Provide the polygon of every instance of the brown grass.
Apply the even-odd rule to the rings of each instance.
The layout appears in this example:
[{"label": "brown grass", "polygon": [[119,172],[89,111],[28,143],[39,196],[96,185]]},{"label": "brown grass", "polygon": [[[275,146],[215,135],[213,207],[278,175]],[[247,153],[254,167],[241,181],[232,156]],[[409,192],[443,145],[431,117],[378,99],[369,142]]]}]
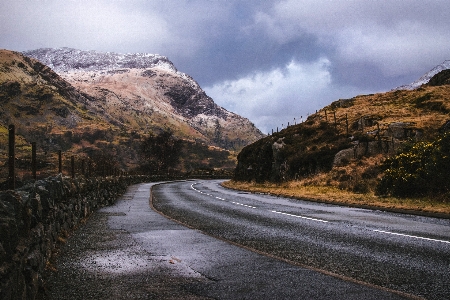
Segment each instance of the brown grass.
[{"label": "brown grass", "polygon": [[[375,195],[375,188],[382,175],[381,164],[392,153],[354,159],[344,166],[334,167],[330,172],[317,174],[307,178],[286,182],[282,184],[227,181],[222,184],[230,188],[254,192],[267,193],[301,199],[356,206],[366,206],[390,210],[407,210],[422,213],[434,213],[450,217],[450,204],[448,199],[428,198],[403,199],[391,197],[379,197]],[[436,87],[424,86],[413,91],[398,91],[369,95],[357,96],[352,99],[352,105],[345,107],[341,107],[331,104],[320,110],[308,119],[313,122],[325,121],[326,112],[328,113],[327,122],[334,122],[333,111],[336,116],[337,128],[341,135],[346,133],[346,117],[348,117],[349,131],[350,135],[361,133],[361,129],[355,129],[355,125],[361,117],[374,117],[378,120],[378,124],[363,127],[365,132],[377,130],[379,125],[382,135],[388,128],[389,124],[396,122],[410,122],[413,127],[422,130],[423,135],[421,139],[426,140],[435,138],[439,128],[450,118],[450,85]],[[323,145],[315,145],[319,148]]]},{"label": "brown grass", "polygon": [[327,181],[328,174],[320,174],[308,180],[293,181],[287,182],[281,184],[269,183],[258,184],[254,182],[249,182],[225,181],[222,185],[228,188],[245,191],[269,194],[305,200],[360,207],[366,207],[397,211],[407,211],[422,214],[438,214],[445,217],[450,217],[450,203],[428,198],[421,198],[413,199],[409,198],[381,197],[375,196],[373,191],[365,193],[356,193],[330,185],[323,185],[323,180]]}]

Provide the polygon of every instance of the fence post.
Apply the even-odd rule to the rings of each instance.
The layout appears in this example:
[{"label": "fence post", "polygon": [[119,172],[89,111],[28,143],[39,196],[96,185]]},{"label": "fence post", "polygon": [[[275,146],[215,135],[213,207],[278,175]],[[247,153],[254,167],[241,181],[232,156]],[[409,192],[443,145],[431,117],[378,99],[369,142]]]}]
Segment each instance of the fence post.
[{"label": "fence post", "polygon": [[36,152],[36,142],[33,142],[31,143],[32,147],[32,175],[34,180],[38,179],[37,178],[36,174],[37,172]]},{"label": "fence post", "polygon": [[9,142],[8,163],[9,169],[8,178],[8,189],[14,190],[15,188],[15,126],[13,125],[9,125],[8,129],[9,135]]},{"label": "fence post", "polygon": [[378,142],[378,146],[380,150],[382,150],[382,146],[381,135],[379,123],[377,123],[377,128]]},{"label": "fence post", "polygon": [[60,149],[58,152],[58,173],[61,174],[62,174],[62,152]]},{"label": "fence post", "polygon": [[337,129],[337,124],[336,117],[336,113],[337,112],[333,111],[334,119],[334,125],[336,131]]},{"label": "fence post", "polygon": [[349,132],[349,125],[348,120],[348,116],[346,113],[346,134],[348,138]]},{"label": "fence post", "polygon": [[81,172],[83,176],[87,175],[85,173],[85,159],[82,159],[81,168]]},{"label": "fence post", "polygon": [[71,174],[72,178],[75,178],[75,166],[74,157],[72,154],[71,159]]}]

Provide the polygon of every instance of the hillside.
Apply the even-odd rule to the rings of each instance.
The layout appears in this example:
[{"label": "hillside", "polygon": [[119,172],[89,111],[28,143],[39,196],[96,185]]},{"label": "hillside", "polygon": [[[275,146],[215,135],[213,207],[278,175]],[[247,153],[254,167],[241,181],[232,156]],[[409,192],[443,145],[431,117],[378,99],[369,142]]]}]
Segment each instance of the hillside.
[{"label": "hillside", "polygon": [[435,139],[442,130],[448,130],[450,107],[450,85],[448,85],[448,72],[442,71],[429,79],[430,84],[411,90],[400,90],[370,95],[363,95],[348,99],[340,99],[323,108],[312,115],[303,123],[289,127],[279,132],[264,138],[244,148],[238,156],[238,165],[235,171],[235,179],[240,181],[279,182],[300,179],[313,184],[337,187],[355,192],[363,192],[373,191],[377,182],[383,174],[380,165],[386,158],[394,155],[407,141],[427,141]]},{"label": "hillside", "polygon": [[[31,142],[36,142],[38,150],[38,173],[40,177],[57,172],[57,151],[61,150],[64,156],[63,169],[68,170],[70,156],[74,155],[78,166],[82,160],[91,159],[93,166],[103,164],[103,168],[116,168],[126,171],[132,171],[141,165],[140,147],[144,139],[151,134],[155,135],[165,130],[171,130],[176,138],[183,139],[186,146],[193,151],[184,150],[178,171],[191,171],[197,168],[234,168],[233,153],[224,149],[236,150],[263,136],[249,121],[216,105],[190,77],[177,71],[170,62],[159,56],[143,55],[126,56],[125,63],[119,64],[106,60],[100,60],[93,56],[95,62],[104,62],[110,68],[105,72],[105,66],[70,55],[49,56],[53,59],[60,58],[58,62],[53,61],[52,66],[60,70],[66,61],[79,64],[66,68],[62,77],[42,62],[19,53],[0,49],[0,181],[7,177],[8,124],[16,125],[16,165],[19,178],[30,177]],[[81,67],[91,65],[88,72]]]},{"label": "hillside", "polygon": [[162,129],[170,129],[179,137],[184,139],[195,140],[230,150],[239,151],[242,147],[264,136],[250,121],[219,106],[203,91],[195,80],[185,73],[179,72],[168,58],[163,56],[143,53],[129,54],[105,53],[93,51],[85,51],[68,48],[59,49],[41,49],[25,52],[26,55],[37,59],[51,68],[80,92],[98,100],[91,101],[87,104],[105,117],[109,122],[119,126],[123,126],[139,132],[153,132]]}]

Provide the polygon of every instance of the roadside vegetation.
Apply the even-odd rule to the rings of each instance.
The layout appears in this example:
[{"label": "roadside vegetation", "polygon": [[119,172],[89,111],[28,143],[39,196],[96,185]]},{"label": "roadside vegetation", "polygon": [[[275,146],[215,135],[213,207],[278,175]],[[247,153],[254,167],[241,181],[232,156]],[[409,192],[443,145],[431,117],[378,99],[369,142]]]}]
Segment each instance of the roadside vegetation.
[{"label": "roadside vegetation", "polygon": [[394,211],[400,210],[428,214],[426,213],[437,214],[446,217],[450,217],[450,203],[440,197],[433,198],[425,196],[412,198],[387,196],[383,197],[378,196],[373,192],[357,193],[341,189],[335,186],[326,185],[328,174],[319,174],[313,178],[301,180],[297,180],[281,183],[271,183],[267,182],[263,183],[235,181],[233,180],[223,182],[225,187],[237,190],[268,194],[296,199],[359,207],[364,207]]},{"label": "roadside vegetation", "polygon": [[245,191],[269,194],[321,202],[361,207],[369,207],[390,210],[404,210],[414,212],[438,214],[442,216],[450,217],[450,133],[445,133],[433,141],[407,142],[395,155],[389,156],[382,154],[352,159],[342,166],[334,166],[327,170],[298,178],[282,181],[231,180],[223,183],[224,187]]},{"label": "roadside vegetation", "polygon": [[312,115],[303,123],[285,128],[244,148],[238,156],[238,161],[233,180],[224,183],[224,186],[241,190],[350,205],[376,207],[393,210],[398,209],[434,213],[450,216],[450,86],[448,82],[450,71],[445,74],[437,74],[438,80],[412,91],[397,91],[337,100]]}]

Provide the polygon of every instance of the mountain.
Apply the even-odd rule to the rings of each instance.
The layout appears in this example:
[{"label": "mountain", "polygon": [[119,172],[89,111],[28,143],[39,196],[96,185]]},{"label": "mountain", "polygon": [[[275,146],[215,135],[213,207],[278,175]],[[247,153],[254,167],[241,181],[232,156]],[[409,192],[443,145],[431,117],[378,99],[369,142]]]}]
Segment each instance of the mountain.
[{"label": "mountain", "polygon": [[435,67],[428,72],[426,73],[417,80],[410,84],[401,86],[394,89],[392,90],[413,90],[420,87],[421,86],[428,83],[432,77],[444,70],[450,69],[450,60],[446,60],[441,64]]},{"label": "mountain", "polygon": [[81,93],[97,101],[89,101],[86,105],[103,115],[113,124],[144,132],[170,129],[179,137],[191,140],[198,140],[208,144],[231,150],[239,150],[244,146],[264,136],[250,121],[219,106],[204,92],[195,80],[185,73],[179,72],[167,57],[148,53],[121,54],[109,52],[84,51],[69,48],[53,49],[46,48],[23,52],[28,56],[38,60],[52,69],[73,86]]},{"label": "mountain", "polygon": [[[186,144],[178,170],[190,171],[200,168],[212,168],[235,167],[235,154],[222,148],[238,150],[250,142],[258,139],[263,135],[249,121],[218,106],[205,94],[194,80],[187,75],[177,71],[171,62],[165,57],[147,54],[135,54],[123,55],[107,53],[88,52],[65,48],[61,49],[42,49],[31,52],[42,61],[21,53],[0,49],[0,180],[7,176],[8,124],[16,125],[16,165],[19,176],[30,176],[31,142],[37,142],[38,173],[41,177],[55,173],[57,169],[57,151],[62,150],[64,158],[63,170],[70,170],[70,156],[74,155],[77,161],[89,159],[98,166],[101,161],[112,167],[130,171],[142,165],[140,149],[143,140],[151,134],[157,135],[168,128]],[[59,74],[51,69],[57,69]]]}]

